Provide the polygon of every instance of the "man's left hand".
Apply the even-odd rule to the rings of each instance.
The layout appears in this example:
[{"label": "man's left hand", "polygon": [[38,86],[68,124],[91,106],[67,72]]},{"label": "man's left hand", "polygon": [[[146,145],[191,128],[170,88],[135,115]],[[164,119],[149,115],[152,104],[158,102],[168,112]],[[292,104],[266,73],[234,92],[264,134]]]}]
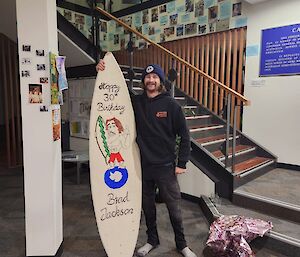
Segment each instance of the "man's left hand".
[{"label": "man's left hand", "polygon": [[181,174],[186,172],[188,170],[178,167],[176,167],[175,172],[175,174]]}]

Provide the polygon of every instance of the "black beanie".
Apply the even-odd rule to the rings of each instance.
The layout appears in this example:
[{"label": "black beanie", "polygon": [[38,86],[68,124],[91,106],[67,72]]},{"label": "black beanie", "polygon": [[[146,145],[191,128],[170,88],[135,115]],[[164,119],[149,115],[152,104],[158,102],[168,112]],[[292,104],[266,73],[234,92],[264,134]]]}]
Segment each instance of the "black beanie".
[{"label": "black beanie", "polygon": [[159,76],[159,77],[161,81],[161,83],[164,83],[165,81],[165,76],[164,72],[160,66],[155,64],[151,64],[147,66],[142,73],[142,75],[141,79],[144,84],[144,79],[147,74],[154,73]]}]

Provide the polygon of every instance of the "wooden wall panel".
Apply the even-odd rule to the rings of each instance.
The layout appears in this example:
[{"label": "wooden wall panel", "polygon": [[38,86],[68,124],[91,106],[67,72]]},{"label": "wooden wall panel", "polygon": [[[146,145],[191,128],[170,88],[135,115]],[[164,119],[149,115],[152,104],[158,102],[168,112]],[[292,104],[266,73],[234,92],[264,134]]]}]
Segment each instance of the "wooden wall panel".
[{"label": "wooden wall panel", "polygon": [[3,92],[3,99],[0,99],[1,104],[4,104],[4,115],[5,131],[6,161],[6,167],[16,167],[22,165],[22,135],[21,124],[20,93],[19,73],[18,64],[18,49],[16,43],[12,41],[8,38],[2,34],[0,34],[0,59],[1,69],[0,86],[3,87],[1,91]]},{"label": "wooden wall panel", "polygon": [[[245,44],[246,28],[240,28],[232,30],[200,36],[188,38],[180,40],[161,43],[161,45],[170,50],[177,55],[229,87],[237,91],[238,93],[243,94],[243,70],[245,59]],[[173,65],[179,74],[176,84],[179,88],[187,93],[216,114],[220,114],[225,106],[227,94],[223,90],[197,73],[191,70],[176,60]],[[134,59],[137,66],[143,67],[149,63],[156,63],[162,66],[166,74],[172,66],[172,58],[155,47],[151,46],[147,49],[134,51]],[[238,114],[238,126],[239,128],[241,112],[239,109]],[[232,98],[232,103],[242,104],[233,99]]]}]

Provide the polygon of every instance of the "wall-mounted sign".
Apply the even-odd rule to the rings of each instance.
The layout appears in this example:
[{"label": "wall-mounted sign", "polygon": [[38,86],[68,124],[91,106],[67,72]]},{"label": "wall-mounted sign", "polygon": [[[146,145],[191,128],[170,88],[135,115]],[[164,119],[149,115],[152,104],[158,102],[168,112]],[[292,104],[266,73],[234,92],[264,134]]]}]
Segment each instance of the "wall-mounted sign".
[{"label": "wall-mounted sign", "polygon": [[292,25],[268,29],[262,30],[261,50],[260,69],[260,76],[290,75],[300,74],[300,23]]}]

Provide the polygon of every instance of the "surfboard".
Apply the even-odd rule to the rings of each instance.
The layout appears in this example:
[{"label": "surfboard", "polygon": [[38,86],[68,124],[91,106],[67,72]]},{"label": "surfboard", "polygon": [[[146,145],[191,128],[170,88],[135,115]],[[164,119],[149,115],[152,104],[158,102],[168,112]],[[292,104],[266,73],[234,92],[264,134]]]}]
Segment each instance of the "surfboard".
[{"label": "surfboard", "polygon": [[141,192],[142,188],[141,177],[140,155],[138,147],[136,143],[136,131],[134,114],[128,90],[124,77],[121,70],[112,53],[108,52],[104,57],[105,65],[105,71],[99,71],[96,79],[91,108],[90,123],[89,149],[91,188],[94,208],[98,229],[104,249],[109,257],[131,257],[133,256],[139,230],[141,210]]}]

